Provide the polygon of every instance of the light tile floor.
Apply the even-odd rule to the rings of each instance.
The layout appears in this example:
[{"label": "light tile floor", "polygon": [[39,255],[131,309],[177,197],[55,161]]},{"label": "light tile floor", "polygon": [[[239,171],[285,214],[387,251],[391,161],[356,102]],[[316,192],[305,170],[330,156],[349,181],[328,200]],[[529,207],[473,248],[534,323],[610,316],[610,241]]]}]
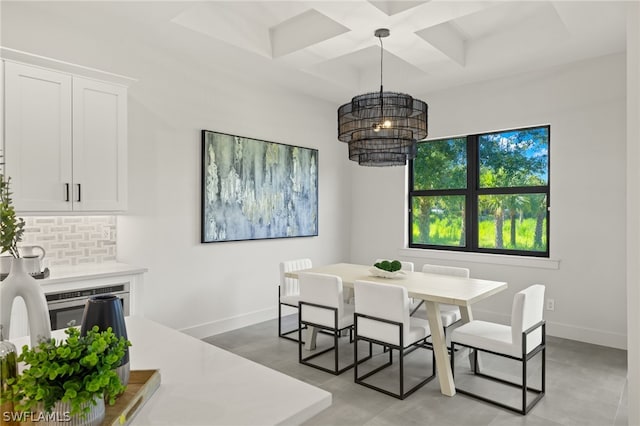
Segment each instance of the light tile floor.
[{"label": "light tile floor", "polygon": [[[549,336],[547,350],[547,391],[545,396],[527,416],[522,416],[470,398],[460,394],[453,397],[442,396],[437,378],[402,401],[353,383],[353,369],[336,376],[299,364],[296,343],[277,337],[277,319],[202,339],[207,342],[331,392],[333,396],[332,406],[307,421],[307,425],[366,425],[375,426],[398,425],[486,425],[495,426],[518,425],[608,425],[620,426],[627,424],[626,351],[568,340]],[[421,362],[427,371],[431,371],[431,353],[420,350],[413,353],[408,364]],[[341,358],[350,361],[354,358],[347,338],[341,338]],[[468,365],[464,356],[457,356],[456,376],[461,376]],[[491,369],[502,362],[492,358],[483,358],[483,368]],[[539,365],[534,364],[530,376],[536,386],[535,377],[539,377]],[[501,369],[511,370],[516,366],[500,364]],[[319,347],[328,340],[326,336],[319,339]],[[289,325],[294,325],[294,315],[287,318]]]}]

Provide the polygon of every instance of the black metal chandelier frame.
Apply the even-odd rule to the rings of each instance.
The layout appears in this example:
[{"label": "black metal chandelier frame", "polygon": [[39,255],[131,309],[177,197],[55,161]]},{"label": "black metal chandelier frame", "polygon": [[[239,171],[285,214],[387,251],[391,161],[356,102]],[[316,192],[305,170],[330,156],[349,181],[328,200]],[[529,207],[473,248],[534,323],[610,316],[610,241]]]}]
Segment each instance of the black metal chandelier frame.
[{"label": "black metal chandelier frame", "polygon": [[373,34],[379,38],[381,50],[380,75],[380,91],[367,93],[353,97],[351,101],[339,107],[338,112],[338,139],[349,144],[349,159],[365,166],[383,166],[406,165],[406,160],[415,158],[416,152],[416,141],[425,138],[428,133],[428,105],[424,102],[404,93],[392,92],[384,92],[383,87],[383,60],[384,50],[381,38],[389,36],[389,29],[379,29]]}]

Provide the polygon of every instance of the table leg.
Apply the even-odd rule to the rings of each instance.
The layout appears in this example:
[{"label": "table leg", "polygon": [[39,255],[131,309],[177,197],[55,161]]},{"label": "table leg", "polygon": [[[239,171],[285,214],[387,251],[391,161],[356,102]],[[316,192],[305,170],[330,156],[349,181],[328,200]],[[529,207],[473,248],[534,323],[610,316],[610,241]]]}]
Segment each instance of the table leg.
[{"label": "table leg", "polygon": [[343,293],[344,291],[344,302],[346,303],[350,303],[352,304],[354,296],[354,289],[352,288],[346,287],[348,288],[344,288]]},{"label": "table leg", "polygon": [[[467,323],[473,320],[472,310],[470,306],[459,306],[460,311],[462,320],[463,323]],[[473,353],[474,351],[470,349],[468,353],[468,356],[470,367],[473,371],[474,366],[473,363]],[[478,363],[478,371],[481,371],[481,366],[482,366],[481,362],[480,353],[478,353],[477,361]]]},{"label": "table leg", "polygon": [[437,374],[439,379],[442,394],[449,396],[453,396],[456,394],[451,367],[449,360],[442,322],[439,312],[440,312],[438,303],[431,301],[425,301],[428,319],[432,337],[433,347],[436,359]]},{"label": "table leg", "polygon": [[315,350],[316,348],[316,342],[318,330],[316,327],[308,326],[306,330],[305,343],[305,349],[308,350]]}]

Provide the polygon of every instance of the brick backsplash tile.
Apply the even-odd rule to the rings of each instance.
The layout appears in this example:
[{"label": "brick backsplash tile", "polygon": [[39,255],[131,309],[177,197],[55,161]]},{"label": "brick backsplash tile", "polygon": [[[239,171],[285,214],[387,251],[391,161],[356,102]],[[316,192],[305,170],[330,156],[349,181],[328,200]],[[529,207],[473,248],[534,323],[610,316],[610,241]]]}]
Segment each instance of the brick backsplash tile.
[{"label": "brick backsplash tile", "polygon": [[55,251],[57,252],[61,250],[59,249],[69,249],[71,248],[71,244],[68,242],[54,242],[56,243],[51,243],[49,247],[51,251]]},{"label": "brick backsplash tile", "polygon": [[34,239],[35,239],[35,242],[39,243],[47,241],[55,241],[58,239],[56,235],[48,234],[37,234]]},{"label": "brick backsplash tile", "polygon": [[[74,224],[83,223],[83,217],[78,217],[75,216],[71,217],[62,217],[62,223],[67,224]],[[84,221],[89,221],[85,219]]]},{"label": "brick backsplash tile", "polygon": [[53,224],[57,223],[56,218],[54,217],[34,217],[31,222],[35,225],[49,224]]},{"label": "brick backsplash tile", "polygon": [[[25,231],[21,245],[41,245],[46,251],[44,266],[54,266],[112,262],[116,261],[117,256],[116,249],[116,239],[117,229],[115,216],[53,216],[49,217],[36,216],[32,217],[24,217],[25,223]],[[109,228],[109,239],[102,239],[104,227]]]},{"label": "brick backsplash tile", "polygon": [[63,233],[70,232],[70,227],[68,226],[51,226],[48,230],[48,232],[55,233]]}]

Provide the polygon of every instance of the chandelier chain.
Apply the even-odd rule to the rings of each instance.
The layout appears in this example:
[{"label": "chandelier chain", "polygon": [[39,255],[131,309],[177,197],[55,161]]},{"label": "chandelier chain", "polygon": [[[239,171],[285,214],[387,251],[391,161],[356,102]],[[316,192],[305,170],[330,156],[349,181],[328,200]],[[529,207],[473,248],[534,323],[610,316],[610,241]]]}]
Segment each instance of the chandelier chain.
[{"label": "chandelier chain", "polygon": [[382,94],[383,90],[383,62],[384,50],[383,45],[382,36],[378,36],[381,50],[380,69],[380,91]]}]

